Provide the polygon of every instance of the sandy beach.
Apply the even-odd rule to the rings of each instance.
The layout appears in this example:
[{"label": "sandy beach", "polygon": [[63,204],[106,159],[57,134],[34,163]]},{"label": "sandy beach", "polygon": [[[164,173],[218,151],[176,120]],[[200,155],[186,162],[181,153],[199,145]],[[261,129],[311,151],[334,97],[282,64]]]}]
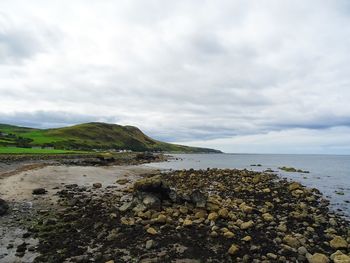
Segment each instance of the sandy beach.
[{"label": "sandy beach", "polygon": [[[136,166],[110,166],[104,167],[82,166],[48,166],[41,168],[42,164],[13,165],[9,175],[9,170],[3,171],[6,176],[0,176],[0,197],[8,202],[10,208],[8,213],[0,218],[0,263],[21,262],[32,262],[37,255],[34,251],[29,250],[21,257],[16,257],[16,248],[24,242],[34,249],[38,242],[36,238],[26,237],[26,228],[37,215],[49,209],[58,209],[57,200],[57,192],[61,190],[65,185],[74,184],[81,186],[91,187],[95,183],[101,183],[103,189],[111,187],[116,191],[132,183],[143,175],[153,173],[157,170],[142,165]],[[37,196],[32,194],[33,189],[43,188],[48,192],[44,195]],[[122,186],[115,182],[119,179],[127,179],[129,182]],[[29,166],[32,170],[26,170]],[[15,172],[18,171],[25,170],[21,172]]]}]

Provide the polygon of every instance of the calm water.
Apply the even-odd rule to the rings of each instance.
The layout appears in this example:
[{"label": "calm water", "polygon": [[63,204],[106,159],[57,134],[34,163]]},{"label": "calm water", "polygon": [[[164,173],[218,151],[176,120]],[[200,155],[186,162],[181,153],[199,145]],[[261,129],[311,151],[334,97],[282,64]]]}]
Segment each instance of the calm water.
[{"label": "calm water", "polygon": [[[331,202],[332,209],[336,210],[340,213],[350,217],[350,201],[350,156],[334,155],[291,155],[269,154],[173,154],[174,157],[179,158],[179,160],[172,160],[168,162],[148,164],[161,169],[187,169],[192,168],[196,169],[217,168],[237,168],[241,169],[246,168],[251,170],[260,171],[270,168],[283,177],[298,181],[307,186],[319,189]],[[288,166],[304,170],[310,171],[310,174],[300,173],[293,173],[283,172],[277,168],[283,166]],[[251,166],[253,164],[261,164],[261,167]]]}]

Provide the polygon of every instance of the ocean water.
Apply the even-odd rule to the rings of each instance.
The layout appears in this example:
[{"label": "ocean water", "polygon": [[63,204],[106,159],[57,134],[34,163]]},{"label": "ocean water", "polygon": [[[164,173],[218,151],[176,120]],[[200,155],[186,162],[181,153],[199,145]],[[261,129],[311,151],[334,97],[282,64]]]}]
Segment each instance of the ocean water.
[{"label": "ocean water", "polygon": [[[162,169],[189,169],[223,168],[230,168],[247,169],[257,171],[262,171],[268,169],[272,169],[278,175],[301,183],[306,186],[316,188],[320,190],[326,198],[330,200],[332,210],[349,218],[350,218],[350,155],[306,155],[272,154],[171,154],[175,158],[167,162],[147,164],[150,166]],[[310,173],[285,172],[279,169],[277,169],[282,166],[286,166],[309,171]],[[261,166],[250,166],[256,164],[261,164]]]}]

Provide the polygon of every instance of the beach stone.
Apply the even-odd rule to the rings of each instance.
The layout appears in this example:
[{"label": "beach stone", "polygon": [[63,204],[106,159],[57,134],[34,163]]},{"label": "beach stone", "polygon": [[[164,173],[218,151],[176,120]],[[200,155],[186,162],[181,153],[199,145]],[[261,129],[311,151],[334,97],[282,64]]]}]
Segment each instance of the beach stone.
[{"label": "beach stone", "polygon": [[267,253],[266,256],[271,259],[276,260],[278,257],[276,254],[272,253]]},{"label": "beach stone", "polygon": [[207,194],[205,194],[198,190],[194,190],[191,194],[190,197],[191,201],[197,206],[195,207],[204,208],[206,206],[207,198]]},{"label": "beach stone", "polygon": [[102,184],[100,183],[93,183],[93,187],[96,188],[101,188],[102,186]]},{"label": "beach stone", "polygon": [[248,242],[252,240],[252,237],[250,236],[246,236],[242,238],[243,241]]},{"label": "beach stone", "polygon": [[222,208],[218,211],[218,215],[223,218],[227,218],[228,217],[228,213],[229,213],[228,209],[224,208]]},{"label": "beach stone", "polygon": [[336,255],[333,260],[334,262],[335,263],[350,263],[350,257],[347,255],[344,254],[340,255]]},{"label": "beach stone", "polygon": [[287,232],[287,226],[284,224],[280,224],[277,228],[278,231],[283,232]]},{"label": "beach stone", "polygon": [[274,219],[272,215],[268,213],[264,213],[262,216],[264,220],[270,222],[274,220],[272,219]]},{"label": "beach stone", "polygon": [[215,212],[213,212],[208,215],[208,220],[212,221],[216,221],[218,217],[218,214]]},{"label": "beach stone", "polygon": [[159,214],[156,220],[158,223],[166,223],[167,219],[167,216],[163,214]]},{"label": "beach stone", "polygon": [[297,189],[301,189],[302,187],[302,185],[300,183],[294,182],[292,183],[288,186],[288,189],[291,191],[293,191]]},{"label": "beach stone", "polygon": [[338,249],[347,248],[348,244],[346,240],[343,238],[339,236],[335,236],[330,242],[330,246],[333,248]]},{"label": "beach stone", "polygon": [[151,249],[154,245],[154,241],[152,240],[147,240],[146,243],[145,247],[147,248],[145,249]]},{"label": "beach stone", "polygon": [[298,254],[303,256],[307,254],[308,253],[307,249],[303,246],[302,246],[298,248]]},{"label": "beach stone", "polygon": [[312,255],[307,255],[308,262],[311,263],[329,263],[330,261],[326,255],[320,253],[316,253]]},{"label": "beach stone", "polygon": [[293,248],[298,248],[300,244],[300,242],[295,238],[290,235],[288,235],[283,238],[283,242]]},{"label": "beach stone", "polygon": [[128,202],[124,203],[120,208],[119,206],[119,211],[124,212],[133,208],[134,204],[133,202]]},{"label": "beach stone", "polygon": [[207,217],[207,212],[203,210],[202,210],[200,211],[199,211],[195,213],[195,217],[199,219],[206,219]]},{"label": "beach stone", "polygon": [[146,232],[152,235],[156,235],[158,233],[153,227],[149,227],[146,231],[148,231]]},{"label": "beach stone", "polygon": [[191,226],[193,224],[191,220],[187,219],[185,219],[183,223],[183,226]]},{"label": "beach stone", "polygon": [[0,199],[0,216],[5,215],[7,212],[9,208],[9,207],[6,201],[2,199]]},{"label": "beach stone", "polygon": [[131,181],[125,178],[121,178],[123,179],[119,179],[115,182],[121,185],[124,185],[130,182]]},{"label": "beach stone", "polygon": [[235,236],[233,232],[229,231],[228,231],[226,232],[225,232],[223,236],[230,239],[231,238],[233,238]]},{"label": "beach stone", "polygon": [[333,260],[334,263],[350,263],[350,257],[339,250],[338,250],[330,256],[331,260]]},{"label": "beach stone", "polygon": [[251,219],[250,221],[244,222],[240,225],[240,227],[243,231],[244,230],[248,229],[254,226],[254,223]]},{"label": "beach stone", "polygon": [[228,251],[228,252],[230,255],[234,255],[238,253],[239,249],[238,246],[237,246],[234,244],[232,244]]},{"label": "beach stone", "polygon": [[156,196],[152,194],[146,194],[143,199],[142,202],[147,208],[152,208],[159,207],[161,203],[161,200]]},{"label": "beach stone", "polygon": [[47,192],[45,188],[35,188],[34,190],[33,188],[32,194],[35,195],[42,195],[46,193]]},{"label": "beach stone", "polygon": [[253,208],[249,206],[244,203],[242,203],[242,205],[241,203],[239,207],[243,212],[247,213],[251,213],[253,210]]}]

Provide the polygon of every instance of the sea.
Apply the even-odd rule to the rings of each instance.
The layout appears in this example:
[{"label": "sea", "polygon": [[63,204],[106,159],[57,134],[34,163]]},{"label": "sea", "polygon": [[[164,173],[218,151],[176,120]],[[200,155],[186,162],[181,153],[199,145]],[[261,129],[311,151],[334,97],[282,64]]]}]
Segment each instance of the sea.
[{"label": "sea", "polygon": [[[308,155],[286,154],[171,154],[172,158],[166,162],[148,164],[148,166],[154,167],[162,170],[195,169],[218,168],[229,168],[246,169],[256,171],[262,171],[271,169],[281,177],[291,180],[299,182],[308,187],[316,188],[322,192],[325,198],[330,201],[330,207],[332,211],[345,217],[350,219],[350,155]],[[284,166],[309,171],[309,173],[287,172],[283,171],[278,168]]]}]

